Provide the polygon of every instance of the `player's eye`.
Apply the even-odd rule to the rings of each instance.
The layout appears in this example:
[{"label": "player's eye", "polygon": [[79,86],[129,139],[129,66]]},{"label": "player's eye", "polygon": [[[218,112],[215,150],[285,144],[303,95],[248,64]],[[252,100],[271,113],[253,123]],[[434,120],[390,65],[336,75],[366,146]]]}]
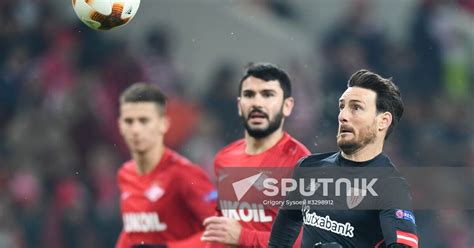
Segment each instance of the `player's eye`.
[{"label": "player's eye", "polygon": [[125,119],[124,118],[124,122],[129,125],[133,124],[133,119],[127,119],[129,118]]},{"label": "player's eye", "polygon": [[339,104],[339,109],[340,111],[344,109],[344,105],[343,104]]},{"label": "player's eye", "polygon": [[273,92],[269,91],[264,91],[262,94],[263,97],[271,97],[275,95]]},{"label": "player's eye", "polygon": [[139,120],[141,124],[145,124],[149,123],[149,119],[147,118],[140,118]]},{"label": "player's eye", "polygon": [[354,105],[353,108],[354,110],[359,111],[357,110],[362,110],[362,107],[359,105]]},{"label": "player's eye", "polygon": [[254,92],[248,91],[244,91],[243,93],[243,97],[250,98],[254,96],[256,94]]}]

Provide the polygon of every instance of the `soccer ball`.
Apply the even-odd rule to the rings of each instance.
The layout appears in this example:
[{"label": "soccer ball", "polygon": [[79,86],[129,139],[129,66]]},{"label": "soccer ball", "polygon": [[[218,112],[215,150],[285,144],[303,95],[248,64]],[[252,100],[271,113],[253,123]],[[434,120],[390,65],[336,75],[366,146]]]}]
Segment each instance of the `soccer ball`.
[{"label": "soccer ball", "polygon": [[98,30],[109,30],[126,24],[135,16],[140,4],[140,0],[72,0],[72,4],[75,12],[81,21],[91,28]]}]

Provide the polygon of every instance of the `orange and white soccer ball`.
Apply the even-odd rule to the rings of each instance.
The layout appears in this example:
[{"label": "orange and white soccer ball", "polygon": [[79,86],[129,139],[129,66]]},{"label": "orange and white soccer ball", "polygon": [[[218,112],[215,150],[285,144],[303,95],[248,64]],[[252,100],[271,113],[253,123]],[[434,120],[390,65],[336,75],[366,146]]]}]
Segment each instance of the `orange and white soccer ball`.
[{"label": "orange and white soccer ball", "polygon": [[140,4],[140,0],[72,0],[72,4],[75,12],[81,21],[91,28],[98,30],[109,30],[127,24],[136,14]]}]

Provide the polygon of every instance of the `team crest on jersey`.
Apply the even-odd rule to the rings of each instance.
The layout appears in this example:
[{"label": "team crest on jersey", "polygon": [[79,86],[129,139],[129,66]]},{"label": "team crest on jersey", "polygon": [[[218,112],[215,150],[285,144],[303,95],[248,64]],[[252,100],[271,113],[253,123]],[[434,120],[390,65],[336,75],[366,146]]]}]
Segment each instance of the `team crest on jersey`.
[{"label": "team crest on jersey", "polygon": [[150,201],[155,202],[163,196],[164,192],[164,190],[155,183],[156,184],[152,184],[152,186],[145,191],[145,195]]},{"label": "team crest on jersey", "polygon": [[349,209],[351,209],[357,207],[362,201],[367,194],[366,190],[362,189],[356,188],[351,187],[350,190],[347,195],[346,200],[347,205]]}]

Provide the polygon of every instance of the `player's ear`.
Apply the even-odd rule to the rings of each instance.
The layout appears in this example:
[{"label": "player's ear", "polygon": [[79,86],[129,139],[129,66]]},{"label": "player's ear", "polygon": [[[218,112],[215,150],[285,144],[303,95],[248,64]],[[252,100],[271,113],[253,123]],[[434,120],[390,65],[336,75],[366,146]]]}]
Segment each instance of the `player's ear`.
[{"label": "player's ear", "polygon": [[285,99],[284,100],[283,105],[282,112],[285,118],[291,115],[294,105],[294,99],[293,97],[289,97]]},{"label": "player's ear", "polygon": [[378,127],[377,127],[379,131],[387,130],[390,126],[392,122],[392,118],[393,118],[391,113],[389,112],[379,113],[377,120],[378,119],[377,123]]},{"label": "player's ear", "polygon": [[120,134],[122,134],[123,135],[121,122],[120,115],[117,119],[117,126],[119,130]]},{"label": "player's ear", "polygon": [[168,133],[166,132],[169,130],[171,123],[170,118],[168,116],[164,115],[162,116],[161,117],[160,126],[160,130],[162,134]]},{"label": "player's ear", "polygon": [[124,131],[123,130],[124,126],[123,126],[124,124],[121,119],[121,113],[119,113],[119,115],[116,121],[117,121],[117,127],[119,131],[119,132],[122,136],[124,135]]},{"label": "player's ear", "polygon": [[238,115],[241,116],[242,116],[242,112],[240,104],[241,100],[241,98],[239,97],[237,97],[237,101]]}]

